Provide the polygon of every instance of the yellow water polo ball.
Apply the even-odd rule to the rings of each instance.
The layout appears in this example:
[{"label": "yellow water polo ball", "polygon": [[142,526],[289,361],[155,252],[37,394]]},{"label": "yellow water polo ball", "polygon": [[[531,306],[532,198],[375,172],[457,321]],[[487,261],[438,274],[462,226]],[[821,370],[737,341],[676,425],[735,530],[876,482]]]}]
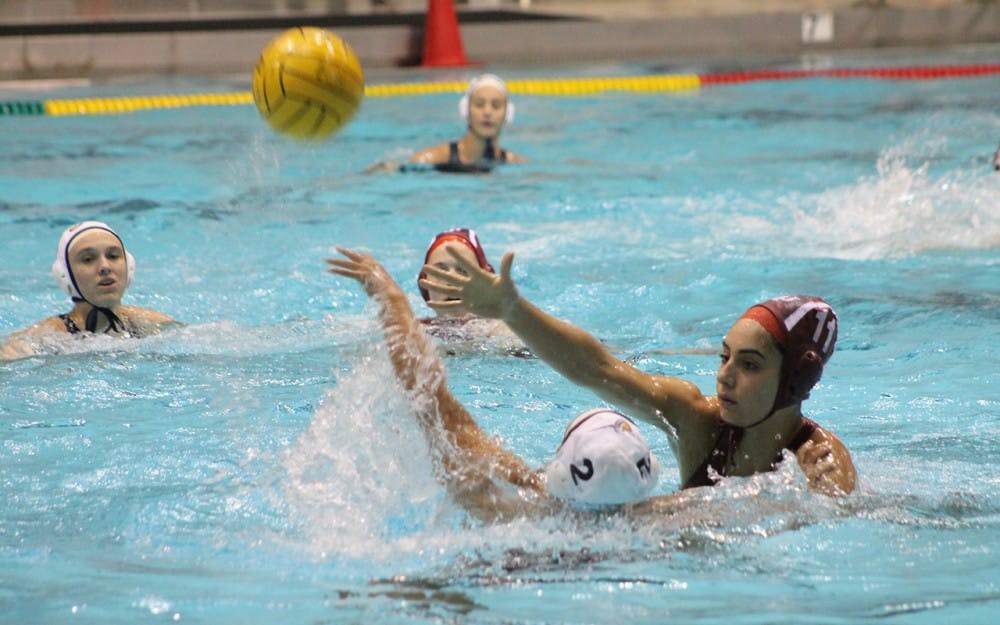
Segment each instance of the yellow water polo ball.
[{"label": "yellow water polo ball", "polygon": [[298,27],[288,30],[271,41],[263,50],[253,73],[252,88],[254,100],[261,115],[275,131],[300,139],[323,139],[342,128],[356,113],[364,94],[364,77],[360,63],[353,51],[342,39],[324,29],[313,27]]}]

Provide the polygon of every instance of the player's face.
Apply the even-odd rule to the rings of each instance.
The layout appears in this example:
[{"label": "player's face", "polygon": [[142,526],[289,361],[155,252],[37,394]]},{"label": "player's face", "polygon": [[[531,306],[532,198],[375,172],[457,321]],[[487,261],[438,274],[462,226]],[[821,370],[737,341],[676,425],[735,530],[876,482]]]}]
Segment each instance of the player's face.
[{"label": "player's face", "polygon": [[[455,251],[472,265],[478,265],[478,261],[474,252],[467,246],[460,243],[446,243],[433,250],[427,260],[427,264],[446,270],[452,270],[462,275],[468,274],[458,263],[446,248],[450,248]],[[448,301],[449,297],[432,289],[428,289],[429,301]],[[439,315],[454,316],[461,316],[467,314],[467,310],[463,306],[444,312],[439,311]]]},{"label": "player's face", "polygon": [[92,229],[84,232],[75,238],[68,252],[70,268],[80,293],[87,301],[96,306],[113,309],[119,305],[126,289],[127,277],[127,268],[125,252],[118,238],[106,230]]},{"label": "player's face", "polygon": [[500,133],[504,122],[507,103],[506,97],[502,91],[493,86],[485,85],[475,90],[469,98],[469,126],[476,134],[484,138],[496,138]]},{"label": "player's face", "polygon": [[748,426],[759,421],[769,414],[774,403],[780,380],[782,355],[769,334],[761,325],[751,319],[741,319],[734,324],[725,337],[720,355],[721,360],[717,376],[717,394],[723,420],[736,426]]}]

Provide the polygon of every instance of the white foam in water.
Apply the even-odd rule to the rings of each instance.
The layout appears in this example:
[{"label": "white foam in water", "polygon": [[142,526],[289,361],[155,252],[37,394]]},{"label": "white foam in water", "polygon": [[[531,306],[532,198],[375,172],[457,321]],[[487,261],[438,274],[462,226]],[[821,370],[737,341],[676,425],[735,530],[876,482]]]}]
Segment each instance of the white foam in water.
[{"label": "white foam in water", "polygon": [[288,451],[285,462],[288,473],[287,496],[304,517],[309,528],[311,548],[318,552],[360,557],[388,556],[392,544],[385,542],[386,517],[406,503],[416,506],[430,502],[437,496],[439,489],[433,478],[432,467],[423,437],[389,367],[384,351],[372,346],[373,355],[355,363],[353,371],[339,379],[293,448]]},{"label": "white foam in water", "polygon": [[[379,342],[363,346],[350,362],[351,371],[339,378],[303,433],[285,455],[286,481],[283,494],[301,519],[307,543],[302,548],[321,557],[379,563],[396,562],[409,557],[432,559],[463,550],[483,547],[490,544],[509,545],[512,536],[510,525],[479,527],[446,493],[445,486],[435,478],[435,470],[425,437],[389,363],[385,347]],[[532,520],[520,519],[515,545],[531,540],[530,526],[545,535]],[[373,334],[379,332],[373,323],[368,327]]]},{"label": "white foam in water", "polygon": [[[473,530],[466,512],[447,496],[445,488],[438,480],[425,437],[389,363],[385,347],[379,342],[362,346],[348,363],[352,370],[339,377],[303,433],[285,455],[286,481],[283,493],[304,526],[306,543],[300,547],[318,556],[367,563],[401,562],[409,557],[426,560],[481,546],[484,542],[481,527]],[[508,541],[510,535],[498,529],[498,536]],[[379,332],[372,323],[372,334]]]},{"label": "white foam in water", "polygon": [[1000,177],[988,171],[973,174],[952,172],[939,176],[930,172],[930,163],[914,157],[913,146],[903,145],[887,149],[881,155],[876,166],[877,175],[847,186],[833,188],[813,197],[793,197],[785,200],[793,211],[793,232],[801,242],[802,253],[811,256],[822,255],[844,259],[862,260],[906,256],[933,249],[987,249],[1000,243]]}]

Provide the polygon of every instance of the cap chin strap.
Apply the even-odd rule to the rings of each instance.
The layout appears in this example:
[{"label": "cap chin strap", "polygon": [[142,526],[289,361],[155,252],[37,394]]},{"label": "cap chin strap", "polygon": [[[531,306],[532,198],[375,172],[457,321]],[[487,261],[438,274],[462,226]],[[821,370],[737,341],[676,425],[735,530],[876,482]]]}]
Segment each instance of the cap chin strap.
[{"label": "cap chin strap", "polygon": [[[773,404],[769,413],[757,422],[745,427],[749,429],[760,425],[773,416],[777,411],[801,402],[808,398],[809,392],[819,379],[822,371],[822,362],[814,352],[808,351],[799,358],[800,366],[783,376]],[[800,390],[803,386],[807,389],[803,394]]]},{"label": "cap chin strap", "polygon": [[[788,400],[796,399],[796,397],[787,393],[783,393],[780,387],[775,398],[775,400],[769,413],[759,420],[749,425],[743,427],[746,429],[752,429],[762,424],[776,414],[780,410],[793,405],[797,402]],[[783,398],[784,400],[780,406],[778,404]]]},{"label": "cap chin strap", "polygon": [[[85,323],[85,331],[96,333],[98,317],[98,313],[103,314],[108,323],[108,327],[104,333],[117,332],[126,330],[125,324],[117,314],[112,310],[108,308],[98,306],[90,302],[83,297],[71,296],[71,300],[75,303],[84,302],[88,304],[92,307],[87,316]],[[69,262],[67,257],[66,265],[69,278],[74,289],[79,293],[80,289],[76,284],[75,277],[69,266]]]},{"label": "cap chin strap", "polygon": [[[798,358],[798,366],[789,371],[785,371],[785,365],[783,361],[782,374],[772,407],[768,414],[756,422],[745,427],[749,429],[760,425],[772,417],[777,411],[801,402],[809,396],[809,391],[819,379],[822,371],[822,364],[815,352],[807,351]],[[807,389],[805,393],[799,392],[803,386]]]},{"label": "cap chin strap", "polygon": [[[752,429],[762,424],[776,414],[780,410],[788,407],[794,405],[797,401],[785,401],[782,406],[778,406],[779,397],[776,397],[775,402],[769,413],[759,420],[749,425],[742,427],[745,429]],[[802,401],[802,399],[797,399],[798,403]],[[788,399],[787,395],[785,399]],[[779,390],[779,395],[781,394]]]},{"label": "cap chin strap", "polygon": [[752,429],[762,424],[766,421],[770,419],[777,412],[778,408],[772,408],[772,410],[765,416],[752,424],[745,426],[741,426],[745,429]]},{"label": "cap chin strap", "polygon": [[94,306],[88,314],[85,325],[85,329],[90,332],[96,332],[98,313],[103,314],[108,322],[109,326],[105,331],[105,333],[113,331],[117,332],[125,330],[125,324],[117,314],[108,308]]},{"label": "cap chin strap", "polygon": [[82,297],[73,297],[71,301],[78,302],[85,302],[91,305],[91,309],[88,314],[85,321],[85,331],[96,333],[98,318],[98,313],[103,314],[108,322],[108,327],[105,332],[117,332],[126,330],[125,324],[119,316],[111,309],[94,305]]}]

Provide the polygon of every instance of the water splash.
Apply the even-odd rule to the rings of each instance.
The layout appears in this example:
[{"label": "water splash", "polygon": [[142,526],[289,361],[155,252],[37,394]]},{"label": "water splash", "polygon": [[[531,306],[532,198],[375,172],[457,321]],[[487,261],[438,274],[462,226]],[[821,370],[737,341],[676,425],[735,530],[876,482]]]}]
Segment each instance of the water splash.
[{"label": "water splash", "polygon": [[433,469],[423,436],[389,366],[384,348],[378,346],[354,365],[353,370],[341,376],[284,460],[288,476],[284,494],[298,510],[307,528],[308,550],[324,555],[339,555],[351,558],[389,558],[407,536],[421,531],[442,506],[440,487],[433,478]]},{"label": "water splash", "polygon": [[876,165],[877,175],[852,184],[831,189],[813,197],[791,196],[781,201],[792,216],[791,229],[801,255],[861,260],[909,256],[929,250],[966,250],[989,249],[1000,244],[1000,179],[991,172],[954,171],[939,175],[931,174],[932,145],[914,147],[907,143],[884,150]]}]

